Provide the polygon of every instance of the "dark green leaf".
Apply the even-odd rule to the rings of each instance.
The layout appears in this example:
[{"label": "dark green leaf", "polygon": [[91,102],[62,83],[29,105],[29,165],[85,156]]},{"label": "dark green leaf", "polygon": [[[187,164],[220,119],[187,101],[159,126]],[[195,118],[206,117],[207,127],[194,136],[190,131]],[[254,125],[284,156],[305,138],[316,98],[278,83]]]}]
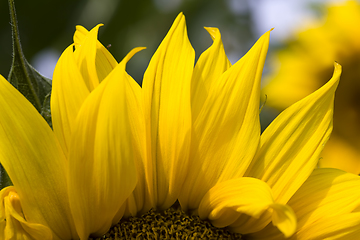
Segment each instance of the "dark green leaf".
[{"label": "dark green leaf", "polygon": [[[7,80],[28,99],[44,118],[51,127],[50,101],[51,89],[51,80],[44,77],[33,68],[27,61],[23,53],[20,41],[18,26],[14,4],[14,0],[9,0],[9,6],[12,30],[13,56],[11,69]],[[5,187],[11,185],[11,181],[4,168],[0,164],[0,189]]]},{"label": "dark green leaf", "polygon": [[24,95],[34,106],[43,116],[51,127],[50,108],[50,102],[49,100],[51,92],[51,80],[46,78],[36,71],[27,61],[24,55],[21,47],[19,33],[14,4],[14,0],[9,0],[9,4],[11,19],[12,28],[13,54],[13,60],[10,72],[8,77],[8,81]]}]

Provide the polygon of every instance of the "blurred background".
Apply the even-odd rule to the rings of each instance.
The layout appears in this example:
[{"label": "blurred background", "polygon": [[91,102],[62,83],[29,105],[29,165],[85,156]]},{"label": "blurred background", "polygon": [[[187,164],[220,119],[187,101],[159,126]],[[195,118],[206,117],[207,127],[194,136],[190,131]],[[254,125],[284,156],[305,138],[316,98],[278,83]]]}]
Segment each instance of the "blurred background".
[{"label": "blurred background", "polygon": [[[135,79],[140,81],[145,68],[151,56],[171,25],[178,13],[182,11],[186,16],[190,40],[196,51],[197,58],[212,42],[203,26],[220,27],[227,54],[232,63],[236,62],[252,45],[258,37],[271,28],[275,28],[271,35],[271,42],[273,46],[303,25],[310,19],[318,16],[321,5],[326,0],[222,0],[139,0],[135,1],[113,0],[64,0],[58,1],[36,0],[29,1],[23,0],[15,0],[16,7],[23,50],[29,62],[44,75],[51,78],[54,66],[60,54],[72,41],[72,37],[77,23],[90,29],[100,22],[106,24],[100,29],[99,38],[105,46],[111,44],[110,51],[119,62],[133,47],[146,46],[147,50],[137,54],[130,64],[128,70]],[[7,1],[3,0],[0,4],[0,74],[6,77],[9,71],[11,62],[11,29]]]},{"label": "blurred background", "polygon": [[[334,131],[329,144],[331,151],[324,150],[324,159],[333,159],[327,163],[320,160],[323,167],[335,167],[359,174],[360,170],[360,114],[360,4],[357,0],[216,0],[139,0],[135,1],[115,0],[63,0],[59,1],[37,0],[15,0],[23,51],[27,59],[37,70],[48,78],[52,78],[52,72],[61,53],[72,41],[72,36],[78,23],[89,29],[100,23],[104,24],[99,33],[99,39],[119,62],[133,47],[144,46],[148,49],[139,53],[127,64],[127,70],[133,78],[141,84],[143,74],[151,57],[170,27],[179,12],[184,12],[187,21],[188,35],[196,53],[196,58],[213,43],[203,26],[220,28],[227,57],[234,63],[244,55],[261,35],[270,29],[275,28],[271,34],[269,51],[263,74],[263,101],[265,106],[261,113],[262,128],[264,129],[279,112],[291,104],[316,90],[330,79],[333,71],[333,62],[337,61],[342,65],[344,70],[335,103]],[[11,40],[11,28],[7,1],[3,0],[0,4],[0,74],[7,77],[10,68],[12,51]]]}]

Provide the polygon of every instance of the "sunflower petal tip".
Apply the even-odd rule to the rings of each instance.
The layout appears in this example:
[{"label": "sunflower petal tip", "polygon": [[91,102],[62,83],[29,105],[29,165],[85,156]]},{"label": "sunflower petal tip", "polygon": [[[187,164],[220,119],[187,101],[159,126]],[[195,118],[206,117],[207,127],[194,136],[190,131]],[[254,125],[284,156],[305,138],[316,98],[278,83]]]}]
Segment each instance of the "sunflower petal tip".
[{"label": "sunflower petal tip", "polygon": [[121,62],[126,64],[135,54],[147,48],[145,47],[137,47],[133,49],[123,58],[123,60]]},{"label": "sunflower petal tip", "polygon": [[220,32],[218,28],[214,27],[204,27],[204,28],[210,35],[213,41],[215,40],[218,35],[219,37]]},{"label": "sunflower petal tip", "polygon": [[342,67],[336,60],[334,63],[335,72],[340,71],[341,72],[342,71]]}]

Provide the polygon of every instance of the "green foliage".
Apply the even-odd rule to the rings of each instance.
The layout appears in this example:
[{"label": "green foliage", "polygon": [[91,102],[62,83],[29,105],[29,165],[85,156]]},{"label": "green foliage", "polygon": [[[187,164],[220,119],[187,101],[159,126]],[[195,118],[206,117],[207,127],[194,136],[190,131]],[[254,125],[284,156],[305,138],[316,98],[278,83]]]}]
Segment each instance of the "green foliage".
[{"label": "green foliage", "polygon": [[13,52],[13,59],[11,69],[8,77],[8,81],[24,95],[43,116],[47,121],[51,127],[50,109],[49,102],[51,91],[51,80],[44,77],[39,73],[29,64],[24,55],[21,47],[19,33],[14,4],[14,0],[9,0],[9,4],[11,20],[12,30]]},{"label": "green foliage", "polygon": [[[51,80],[44,77],[39,73],[29,64],[24,55],[21,47],[18,26],[14,4],[14,0],[9,0],[10,17],[11,21],[12,31],[13,57],[12,64],[8,78],[8,81],[24,95],[42,115],[51,127],[50,101],[51,87]],[[11,185],[11,181],[4,168],[0,164],[0,189],[5,187]]]}]

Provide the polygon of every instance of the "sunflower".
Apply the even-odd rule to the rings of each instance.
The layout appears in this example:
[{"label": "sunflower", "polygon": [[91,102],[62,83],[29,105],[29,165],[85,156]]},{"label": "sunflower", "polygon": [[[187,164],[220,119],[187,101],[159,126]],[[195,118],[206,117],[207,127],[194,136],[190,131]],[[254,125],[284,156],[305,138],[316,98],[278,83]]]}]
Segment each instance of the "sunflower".
[{"label": "sunflower", "polygon": [[338,168],[351,173],[360,174],[360,131],[359,123],[360,119],[360,106],[359,102],[360,82],[360,73],[359,69],[360,59],[360,46],[359,42],[360,34],[360,4],[356,1],[348,1],[340,5],[331,5],[326,8],[326,17],[316,22],[307,29],[297,33],[293,38],[288,40],[286,47],[275,53],[274,69],[278,69],[271,74],[266,80],[267,85],[263,88],[263,93],[267,95],[266,105],[281,109],[283,109],[309,94],[324,84],[331,74],[334,59],[345,68],[335,101],[334,130],[330,139],[325,148],[319,163],[320,167],[331,167]]},{"label": "sunflower", "polygon": [[[99,25],[89,31],[79,25],[74,35],[74,43],[64,51],[55,68],[51,101],[53,131],[26,99],[1,76],[0,83],[0,136],[1,162],[15,185],[1,190],[0,226],[4,239],[86,239],[90,236],[101,236],[120,220],[125,221],[150,211],[169,210],[179,202],[183,213],[190,215],[198,215],[204,222],[209,221],[218,229],[226,228],[242,235],[254,234],[269,225],[274,226],[286,237],[292,236],[297,230],[296,216],[289,202],[301,189],[317,164],[320,153],[332,130],[333,101],[341,70],[340,65],[336,64],[334,74],[329,82],[316,91],[290,107],[277,117],[260,137],[259,109],[261,76],[269,42],[270,31],[264,34],[242,59],[232,66],[225,54],[219,30],[215,28],[206,28],[213,40],[213,44],[202,54],[194,67],[194,51],[188,39],[184,14],[180,13],[171,28],[153,56],[144,75],[142,87],[138,85],[126,71],[126,64],[134,54],[144,48],[134,48],[119,64],[97,38]],[[158,219],[152,219],[149,223],[154,224]],[[341,194],[333,197],[338,199]]]}]

